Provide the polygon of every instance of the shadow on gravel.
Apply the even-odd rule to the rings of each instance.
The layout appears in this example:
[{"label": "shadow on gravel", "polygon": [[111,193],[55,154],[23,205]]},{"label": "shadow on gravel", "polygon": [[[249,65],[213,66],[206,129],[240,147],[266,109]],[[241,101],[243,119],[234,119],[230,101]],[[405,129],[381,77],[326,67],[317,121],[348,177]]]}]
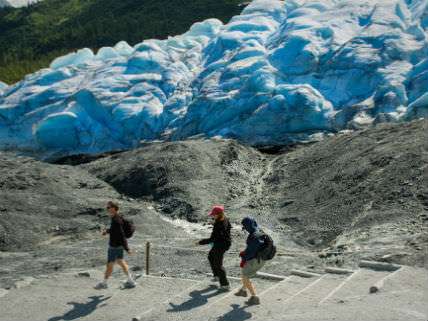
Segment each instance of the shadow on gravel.
[{"label": "shadow on gravel", "polygon": [[249,307],[247,306],[240,307],[238,304],[231,304],[232,310],[221,316],[216,320],[219,321],[242,321],[246,320],[251,319],[252,315],[252,314],[244,310]]},{"label": "shadow on gravel", "polygon": [[70,302],[66,303],[74,307],[69,311],[64,314],[64,315],[51,318],[47,321],[58,321],[62,320],[66,321],[75,320],[85,317],[89,315],[97,309],[98,305],[112,297],[105,297],[101,296],[93,296],[89,297],[90,301],[86,303]]},{"label": "shadow on gravel", "polygon": [[167,312],[177,312],[188,311],[199,307],[204,305],[208,303],[208,299],[222,293],[218,291],[216,286],[211,285],[206,288],[202,290],[196,290],[189,293],[190,299],[180,304],[169,303],[171,307]]}]

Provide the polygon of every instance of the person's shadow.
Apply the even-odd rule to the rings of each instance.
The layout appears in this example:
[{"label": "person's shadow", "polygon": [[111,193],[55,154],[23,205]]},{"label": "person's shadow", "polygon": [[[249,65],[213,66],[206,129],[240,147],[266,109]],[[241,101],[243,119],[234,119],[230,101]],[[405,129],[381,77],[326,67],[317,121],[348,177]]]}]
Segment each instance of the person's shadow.
[{"label": "person's shadow", "polygon": [[189,293],[190,299],[178,305],[170,302],[169,305],[172,307],[166,311],[168,312],[177,312],[188,311],[195,308],[202,306],[208,303],[208,299],[217,295],[220,294],[215,285],[211,285],[206,288],[202,290],[196,290]]},{"label": "person's shadow", "polygon": [[48,321],[58,321],[62,320],[67,321],[76,320],[84,317],[90,314],[97,309],[98,305],[112,297],[106,297],[102,296],[93,296],[89,297],[90,301],[85,303],[71,302],[66,303],[73,306],[71,310],[65,313],[64,315],[50,318]]},{"label": "person's shadow", "polygon": [[242,321],[246,320],[251,319],[252,315],[252,314],[244,310],[249,307],[247,306],[240,307],[238,304],[231,304],[232,310],[221,316],[216,320],[219,321]]}]

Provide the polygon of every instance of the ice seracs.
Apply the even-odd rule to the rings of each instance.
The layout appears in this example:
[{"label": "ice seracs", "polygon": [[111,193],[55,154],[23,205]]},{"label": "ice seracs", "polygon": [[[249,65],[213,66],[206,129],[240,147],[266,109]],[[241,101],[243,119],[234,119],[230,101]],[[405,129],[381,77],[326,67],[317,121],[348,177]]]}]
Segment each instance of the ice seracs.
[{"label": "ice seracs", "polygon": [[8,86],[7,84],[0,81],[0,96]]},{"label": "ice seracs", "polygon": [[0,147],[14,147],[62,154],[96,152],[136,146],[141,140],[182,139],[196,135],[231,137],[252,144],[279,144],[308,139],[322,133],[365,127],[373,123],[408,120],[428,116],[428,0],[365,0],[359,1],[255,0],[225,26],[215,18],[193,25],[187,33],[164,40],[148,40],[132,47],[125,42],[97,50],[83,49],[54,60],[49,68],[27,76],[23,81],[7,88],[0,87]]}]

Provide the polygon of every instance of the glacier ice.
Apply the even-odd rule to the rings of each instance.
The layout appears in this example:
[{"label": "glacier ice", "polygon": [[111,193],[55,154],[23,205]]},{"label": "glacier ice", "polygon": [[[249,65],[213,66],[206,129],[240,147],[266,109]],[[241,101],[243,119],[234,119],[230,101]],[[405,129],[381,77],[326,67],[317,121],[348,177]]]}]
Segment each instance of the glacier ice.
[{"label": "glacier ice", "polygon": [[408,117],[409,119],[420,118],[428,118],[428,92],[427,92],[409,105],[407,112]]},{"label": "glacier ice", "polygon": [[0,95],[5,91],[8,86],[8,85],[0,81]]},{"label": "glacier ice", "polygon": [[[62,57],[57,58],[51,63],[50,68],[53,69],[58,69],[62,67],[73,66],[73,65],[77,66],[85,64],[89,62],[94,59],[95,56],[91,49],[85,48],[80,50],[75,53],[71,53]],[[105,48],[101,48],[100,53],[101,53]],[[110,50],[114,51],[114,49]]]},{"label": "glacier ice", "polygon": [[185,34],[162,40],[147,40],[132,47],[123,41],[112,47],[101,48],[96,53],[86,48],[55,59],[50,66],[26,77],[20,82],[8,87],[0,83],[0,148],[13,147],[45,153],[88,153],[134,147],[144,140],[177,140],[197,135],[230,137],[251,144],[281,144],[308,139],[319,134],[366,127],[373,123],[405,121],[428,116],[428,0],[255,0],[227,24],[211,19],[195,24]]}]

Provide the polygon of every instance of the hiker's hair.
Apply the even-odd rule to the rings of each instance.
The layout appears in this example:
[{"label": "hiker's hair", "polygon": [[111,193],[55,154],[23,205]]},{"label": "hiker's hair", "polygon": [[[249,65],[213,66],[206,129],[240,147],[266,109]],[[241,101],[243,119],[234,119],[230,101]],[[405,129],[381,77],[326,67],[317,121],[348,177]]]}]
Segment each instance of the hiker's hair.
[{"label": "hiker's hair", "polygon": [[108,202],[108,206],[109,206],[113,208],[117,211],[119,210],[119,206],[116,202],[110,201]]}]

